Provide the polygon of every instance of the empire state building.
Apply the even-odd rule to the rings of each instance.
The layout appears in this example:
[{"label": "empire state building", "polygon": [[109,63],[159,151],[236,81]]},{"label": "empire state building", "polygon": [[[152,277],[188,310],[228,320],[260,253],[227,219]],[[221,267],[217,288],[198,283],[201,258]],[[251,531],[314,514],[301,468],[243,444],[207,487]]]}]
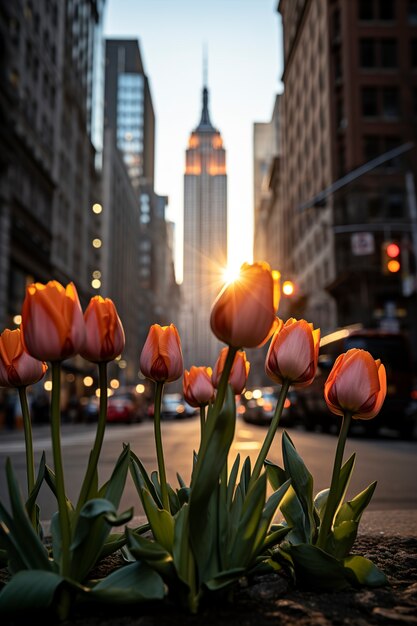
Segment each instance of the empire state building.
[{"label": "empire state building", "polygon": [[221,345],[211,331],[209,321],[211,307],[224,282],[223,272],[227,259],[227,184],[225,151],[220,133],[211,123],[208,106],[208,89],[204,86],[201,120],[190,136],[186,153],[186,166],[184,180],[184,253],[182,339],[186,367],[193,365],[214,366]]}]

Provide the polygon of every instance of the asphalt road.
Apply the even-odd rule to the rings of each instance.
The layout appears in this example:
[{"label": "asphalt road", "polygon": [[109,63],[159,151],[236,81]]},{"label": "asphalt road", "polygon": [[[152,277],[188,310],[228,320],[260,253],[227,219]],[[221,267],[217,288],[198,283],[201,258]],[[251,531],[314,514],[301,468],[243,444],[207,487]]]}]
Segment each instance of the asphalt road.
[{"label": "asphalt road", "polygon": [[[415,478],[417,474],[417,441],[402,441],[392,437],[369,439],[351,437],[346,447],[345,458],[353,451],[358,452],[348,497],[355,495],[375,479],[378,485],[369,509],[386,510],[417,509],[417,492]],[[108,478],[121,451],[123,442],[128,442],[150,472],[156,468],[156,461],[152,422],[131,426],[111,425],[107,427],[99,468],[100,484]],[[190,478],[193,450],[198,448],[199,430],[199,418],[162,422],[162,430],[168,479],[173,486],[177,486],[176,471],[188,482]],[[72,502],[76,500],[95,433],[94,425],[64,424],[62,428],[62,443],[65,469],[66,491]],[[315,492],[329,486],[337,438],[333,435],[306,432],[302,430],[292,429],[288,432],[313,475]],[[6,458],[10,456],[24,493],[25,483],[25,460],[23,431],[4,431],[0,432],[0,500],[8,505],[6,480],[4,468]],[[266,428],[247,424],[239,419],[230,459],[232,462],[238,452],[244,459],[247,455],[255,459],[266,432]],[[43,425],[34,428],[34,444],[38,463],[42,449],[46,451],[48,463],[52,466],[52,459],[49,426]],[[135,514],[139,515],[143,512],[134,486],[129,475],[120,510],[135,506]],[[43,485],[39,498],[42,519],[49,519],[56,507],[53,497],[47,487]],[[268,458],[281,465],[281,429],[279,429]]]}]

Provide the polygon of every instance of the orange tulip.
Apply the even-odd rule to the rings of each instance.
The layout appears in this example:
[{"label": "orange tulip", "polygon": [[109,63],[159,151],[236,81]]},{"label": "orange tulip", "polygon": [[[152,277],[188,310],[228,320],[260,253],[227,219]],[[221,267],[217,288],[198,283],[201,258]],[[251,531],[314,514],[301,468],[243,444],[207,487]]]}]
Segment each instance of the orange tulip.
[{"label": "orange tulip", "polygon": [[279,301],[279,272],[271,272],[268,263],[257,263],[250,265],[245,263],[241,266],[239,279],[224,286],[214,303],[211,312],[210,322],[213,333],[222,341],[235,348],[261,346],[269,339],[276,327],[276,313]]},{"label": "orange tulip", "polygon": [[60,361],[78,353],[83,345],[85,337],[85,325],[77,291],[73,283],[69,283],[65,288],[58,282],[54,280],[46,284],[36,283],[28,285],[22,311],[22,322],[21,326],[24,345],[27,351],[34,357],[41,360]]},{"label": "orange tulip", "polygon": [[83,347],[80,353],[86,359],[93,362],[104,362],[113,360],[122,353],[125,343],[125,337],[123,327],[115,306],[112,300],[108,298],[105,299],[100,296],[94,296],[91,300],[84,314],[85,325],[86,329],[86,339]]},{"label": "orange tulip", "polygon": [[324,386],[324,394],[327,405],[331,412],[338,415],[342,415],[346,412],[351,412],[354,419],[371,419],[377,415],[381,408],[385,398],[387,388],[385,367],[379,359],[375,360],[370,353],[362,349],[352,348],[337,358]]},{"label": "orange tulip", "polygon": [[[235,356],[228,382],[236,395],[241,394],[244,388],[245,388],[250,368],[250,364],[246,357],[246,353],[243,351],[238,351]],[[215,388],[218,388],[223,370],[225,365],[228,350],[227,346],[221,350],[218,360],[215,365],[212,376],[212,382]]]},{"label": "orange tulip", "polygon": [[150,329],[140,357],[140,367],[143,374],[148,378],[156,382],[171,382],[181,377],[183,372],[183,360],[180,339],[177,329],[173,324],[161,327],[159,324],[153,324]]},{"label": "orange tulip", "polygon": [[40,380],[44,375],[47,369],[46,363],[39,361],[28,354],[24,349],[20,329],[13,330],[13,331],[6,329],[0,336],[0,386],[7,387],[21,387],[34,384]]},{"label": "orange tulip", "polygon": [[201,367],[191,366],[190,371],[186,370],[184,372],[183,385],[183,392],[186,402],[194,407],[201,407],[207,405],[213,398],[215,390],[211,380],[211,368],[200,366]]},{"label": "orange tulip", "polygon": [[267,375],[280,385],[285,381],[289,382],[295,387],[303,387],[309,385],[314,379],[317,368],[320,334],[320,329],[313,330],[313,325],[303,320],[290,319],[274,333],[267,355],[265,365]]}]

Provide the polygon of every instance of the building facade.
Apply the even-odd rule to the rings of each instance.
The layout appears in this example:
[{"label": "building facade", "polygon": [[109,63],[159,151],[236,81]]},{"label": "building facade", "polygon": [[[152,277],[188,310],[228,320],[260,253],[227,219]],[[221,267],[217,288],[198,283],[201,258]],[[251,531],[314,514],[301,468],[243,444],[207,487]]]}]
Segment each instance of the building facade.
[{"label": "building facade", "polygon": [[[416,173],[416,153],[405,144],[415,141],[417,90],[417,9],[414,2],[318,0],[280,0],[278,7],[282,17],[284,36],[284,73],[281,207],[284,236],[284,271],[293,275],[300,289],[294,307],[326,332],[337,326],[361,323],[366,326],[382,326],[410,331],[415,310],[415,276],[410,276],[414,262],[415,219],[410,209],[415,201],[412,180]],[[386,275],[382,266],[384,241],[397,241],[401,250],[401,271]],[[391,149],[400,150],[389,159]],[[372,160],[381,157],[379,166]],[[362,165],[364,170],[352,175]]]},{"label": "building facade", "polygon": [[191,134],[186,152],[186,163],[184,181],[184,269],[182,291],[182,337],[184,350],[185,366],[198,365],[213,365],[218,355],[220,345],[210,330],[209,318],[212,304],[224,281],[223,271],[227,261],[227,189],[226,156],[220,132],[213,127],[210,120],[208,105],[208,89],[203,87],[203,103],[200,123]]}]

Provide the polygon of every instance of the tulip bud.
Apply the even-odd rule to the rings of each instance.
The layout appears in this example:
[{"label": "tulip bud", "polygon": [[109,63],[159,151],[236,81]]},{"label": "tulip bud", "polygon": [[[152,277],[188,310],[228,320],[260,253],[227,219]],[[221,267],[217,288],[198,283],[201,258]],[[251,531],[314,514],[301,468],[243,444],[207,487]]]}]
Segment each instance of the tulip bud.
[{"label": "tulip bud", "polygon": [[20,329],[13,330],[13,331],[6,329],[0,336],[0,386],[7,387],[21,387],[34,384],[42,378],[47,370],[47,365],[29,355],[24,349]]},{"label": "tulip bud", "polygon": [[183,387],[183,391],[184,397],[187,403],[194,407],[201,407],[207,405],[213,398],[215,391],[211,379],[212,372],[211,368],[191,366],[190,371],[184,370]]},{"label": "tulip bud", "polygon": [[125,343],[125,337],[122,324],[112,300],[108,298],[105,299],[100,296],[94,296],[91,300],[84,314],[85,325],[86,329],[86,339],[83,347],[80,353],[86,359],[93,362],[105,362],[113,360],[123,351]]},{"label": "tulip bud", "polygon": [[370,353],[362,349],[352,348],[337,358],[324,386],[324,395],[326,403],[331,412],[338,415],[342,415],[346,412],[350,412],[353,418],[366,420],[374,418],[380,410],[385,399],[387,388],[385,367],[379,359],[375,360]]},{"label": "tulip bud", "polygon": [[65,288],[58,282],[54,280],[44,285],[40,283],[35,283],[28,286],[26,292],[26,296],[23,304],[21,329],[25,348],[32,356],[40,360],[61,361],[78,353],[83,345],[85,337],[85,325],[77,291],[73,283],[69,283]]},{"label": "tulip bud", "polygon": [[[235,356],[228,382],[231,386],[235,395],[241,394],[244,388],[245,388],[250,368],[250,364],[246,357],[246,353],[243,351],[238,351]],[[212,382],[215,388],[218,388],[220,380],[225,364],[228,351],[228,347],[224,347],[221,351],[218,359],[213,370],[212,378]]]},{"label": "tulip bud", "polygon": [[276,313],[279,301],[279,272],[271,272],[268,263],[256,263],[252,265],[244,263],[241,268],[239,278],[231,283],[224,286],[214,303],[211,312],[210,322],[213,333],[223,342],[236,348],[247,347],[259,347],[267,341],[276,327]]},{"label": "tulip bud", "polygon": [[181,377],[183,372],[183,360],[180,339],[177,329],[173,324],[161,327],[159,324],[153,324],[150,329],[140,357],[140,367],[143,374],[148,378],[156,382],[171,382]]},{"label": "tulip bud", "polygon": [[285,381],[289,382],[295,387],[304,387],[309,385],[314,379],[317,369],[320,335],[320,329],[313,330],[313,325],[303,320],[290,319],[274,333],[267,355],[265,365],[267,375],[280,385]]}]

